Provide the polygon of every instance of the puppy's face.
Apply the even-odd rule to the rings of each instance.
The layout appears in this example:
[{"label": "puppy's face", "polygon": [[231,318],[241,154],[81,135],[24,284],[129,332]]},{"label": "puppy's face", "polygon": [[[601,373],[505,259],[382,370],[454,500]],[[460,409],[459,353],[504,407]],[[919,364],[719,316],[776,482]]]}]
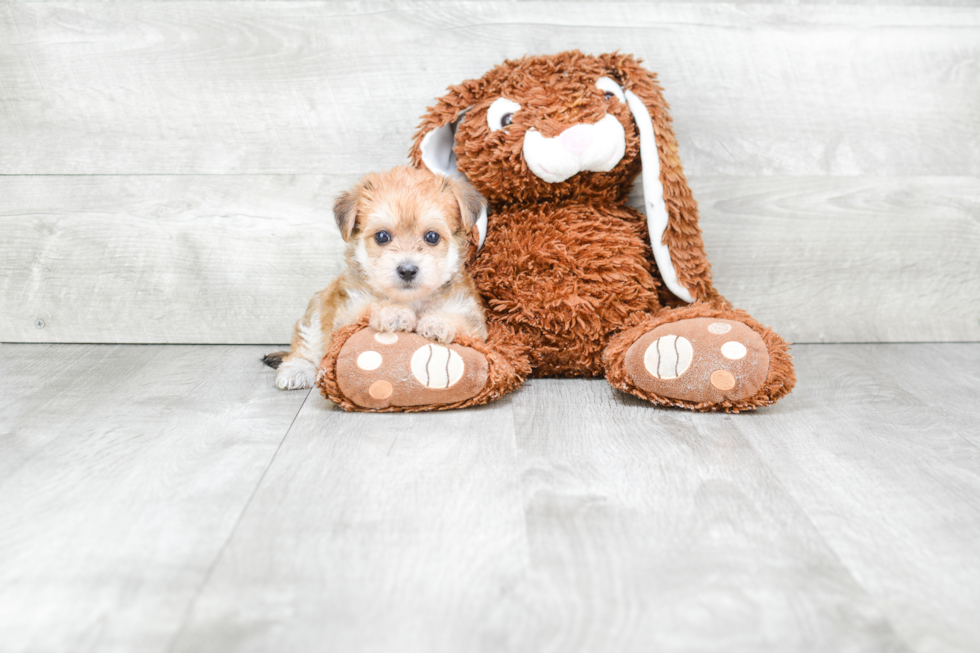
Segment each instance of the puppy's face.
[{"label": "puppy's face", "polygon": [[396,193],[367,203],[363,225],[354,248],[354,256],[365,272],[371,285],[395,301],[408,302],[425,297],[447,282],[458,272],[461,258],[461,248],[457,238],[458,224],[452,194]]},{"label": "puppy's face", "polygon": [[384,173],[370,175],[338,200],[335,210],[342,235],[349,224],[347,235],[349,257],[358,265],[370,285],[392,300],[405,303],[423,298],[451,280],[458,271],[468,248],[468,234],[479,214],[482,198],[464,182],[435,175],[426,171],[403,167]]}]

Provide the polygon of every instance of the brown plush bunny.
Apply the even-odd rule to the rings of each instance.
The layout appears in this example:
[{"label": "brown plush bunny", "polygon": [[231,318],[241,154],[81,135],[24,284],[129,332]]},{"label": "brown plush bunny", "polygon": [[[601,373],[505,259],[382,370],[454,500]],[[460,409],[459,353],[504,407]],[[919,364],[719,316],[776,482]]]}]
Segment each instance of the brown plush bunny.
[{"label": "brown plush bunny", "polygon": [[[362,324],[339,331],[319,370],[318,381],[326,397],[353,410],[432,410],[486,403],[519,386],[527,376],[604,376],[615,387],[658,404],[735,412],[771,404],[791,390],[796,380],[786,342],[742,311],[733,308],[713,287],[698,225],[697,207],[683,174],[670,121],[657,79],[628,54],[589,55],[572,51],[505,62],[478,79],[453,86],[424,117],[410,154],[414,164],[444,175],[464,174],[489,202],[492,214],[479,220],[474,238],[480,250],[468,268],[486,302],[490,336],[486,342],[461,339],[444,349],[410,333],[391,346],[380,345]],[[378,379],[402,386],[397,405],[370,392]],[[626,205],[636,176],[642,178],[646,216]],[[367,349],[380,353],[386,364],[370,371],[357,368],[358,357]],[[436,385],[428,382],[433,359],[446,366]],[[450,388],[465,380],[465,397]]]}]

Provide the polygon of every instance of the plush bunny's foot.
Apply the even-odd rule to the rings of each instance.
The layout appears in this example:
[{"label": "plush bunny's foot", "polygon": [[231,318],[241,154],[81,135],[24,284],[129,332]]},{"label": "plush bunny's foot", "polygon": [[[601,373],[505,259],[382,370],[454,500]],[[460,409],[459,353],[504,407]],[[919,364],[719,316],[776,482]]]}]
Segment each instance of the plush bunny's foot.
[{"label": "plush bunny's foot", "polygon": [[616,336],[606,349],[607,377],[615,387],[657,403],[701,410],[723,410],[737,412],[771,404],[792,389],[795,378],[785,342],[770,330],[760,326],[741,311],[694,306],[653,318]]},{"label": "plush bunny's foot", "polygon": [[695,318],[665,324],[643,335],[627,351],[625,363],[628,374],[635,385],[641,389],[667,398],[702,404],[738,403],[755,395],[763,387],[769,368],[769,354],[761,336],[745,325],[735,321],[706,318]]},{"label": "plush bunny's foot", "polygon": [[434,342],[414,333],[384,333],[368,328],[356,332],[347,339],[337,355],[334,372],[335,384],[341,395],[358,408],[375,410],[402,407],[440,406],[459,403],[474,397],[482,391],[488,380],[488,362],[485,356],[473,348],[452,344],[445,345]]}]

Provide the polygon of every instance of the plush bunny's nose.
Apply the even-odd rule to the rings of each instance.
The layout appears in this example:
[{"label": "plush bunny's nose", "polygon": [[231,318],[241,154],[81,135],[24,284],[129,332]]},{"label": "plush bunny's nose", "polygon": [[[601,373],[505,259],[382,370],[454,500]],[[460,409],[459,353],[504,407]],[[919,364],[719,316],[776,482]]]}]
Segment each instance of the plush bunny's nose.
[{"label": "plush bunny's nose", "polygon": [[591,145],[593,141],[594,129],[593,125],[589,124],[578,124],[562,132],[558,137],[558,139],[567,151],[577,156],[581,156]]}]

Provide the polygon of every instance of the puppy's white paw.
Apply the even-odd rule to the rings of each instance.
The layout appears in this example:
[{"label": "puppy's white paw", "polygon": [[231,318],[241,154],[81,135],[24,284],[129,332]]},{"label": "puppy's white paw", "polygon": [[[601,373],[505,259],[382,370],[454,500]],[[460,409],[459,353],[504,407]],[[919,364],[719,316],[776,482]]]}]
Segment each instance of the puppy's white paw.
[{"label": "puppy's white paw", "polygon": [[443,344],[449,344],[455,339],[456,333],[456,326],[450,321],[437,315],[428,315],[419,320],[416,331],[419,335]]},{"label": "puppy's white paw", "polygon": [[372,309],[369,324],[375,331],[384,332],[404,331],[409,332],[415,329],[417,322],[417,317],[411,309],[405,306],[376,304]]},{"label": "puppy's white paw", "polygon": [[277,369],[276,376],[276,383],[279,388],[283,390],[292,390],[309,388],[313,387],[316,371],[315,365],[306,359],[296,358],[297,359],[284,360]]}]

